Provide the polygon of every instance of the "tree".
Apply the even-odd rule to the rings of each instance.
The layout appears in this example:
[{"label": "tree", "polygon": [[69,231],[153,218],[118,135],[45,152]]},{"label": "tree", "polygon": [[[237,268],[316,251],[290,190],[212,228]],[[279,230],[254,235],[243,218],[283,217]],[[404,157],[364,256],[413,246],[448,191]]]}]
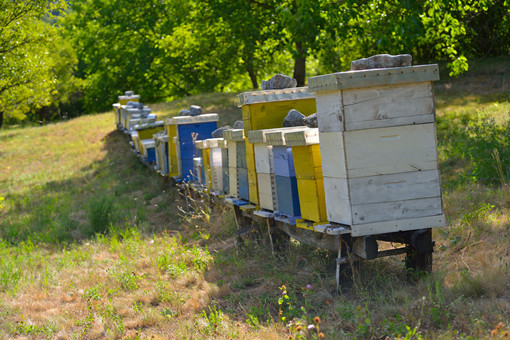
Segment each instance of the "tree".
[{"label": "tree", "polygon": [[0,128],[3,123],[5,114],[9,117],[24,118],[27,112],[41,107],[49,102],[51,92],[55,84],[55,80],[50,72],[51,66],[51,59],[47,53],[51,39],[56,32],[52,27],[44,23],[41,19],[45,16],[53,15],[65,7],[65,2],[61,0],[56,1],[36,0],[16,1],[0,0]]}]

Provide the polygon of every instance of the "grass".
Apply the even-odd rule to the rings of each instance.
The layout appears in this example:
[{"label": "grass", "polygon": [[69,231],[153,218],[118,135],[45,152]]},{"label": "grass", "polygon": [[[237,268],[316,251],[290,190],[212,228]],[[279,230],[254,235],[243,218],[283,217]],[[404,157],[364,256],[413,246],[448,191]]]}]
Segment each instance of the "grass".
[{"label": "grass", "polygon": [[[271,255],[266,239],[247,243],[243,251],[233,247],[235,223],[230,208],[199,202],[189,212],[179,208],[185,205],[167,181],[141,164],[130,151],[125,136],[113,130],[113,113],[100,114],[35,128],[14,128],[0,131],[0,196],[4,198],[0,212],[0,338],[257,338],[261,339],[318,338],[321,333],[327,338],[456,339],[507,338],[510,324],[510,245],[508,186],[508,115],[510,104],[504,81],[510,64],[507,58],[483,61],[473,66],[473,72],[460,79],[445,79],[436,85],[439,148],[445,211],[449,222],[447,227],[435,230],[434,274],[417,280],[410,279],[403,270],[403,257],[391,257],[367,262],[356,271],[351,281],[345,281],[340,296],[334,294],[334,254],[293,242],[288,253]],[[192,104],[202,105],[206,112],[218,112],[222,123],[231,123],[241,117],[232,94],[210,94],[150,106],[161,116],[169,117]],[[502,175],[492,154],[494,147],[499,151]],[[493,84],[490,90],[478,91],[480,81]],[[503,70],[494,80],[486,71]]]}]

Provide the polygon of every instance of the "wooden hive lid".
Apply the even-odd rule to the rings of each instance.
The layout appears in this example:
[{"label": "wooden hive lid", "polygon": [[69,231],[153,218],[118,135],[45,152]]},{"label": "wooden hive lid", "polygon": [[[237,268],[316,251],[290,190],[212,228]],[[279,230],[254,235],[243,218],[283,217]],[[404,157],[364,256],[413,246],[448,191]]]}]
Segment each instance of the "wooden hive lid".
[{"label": "wooden hive lid", "polygon": [[203,114],[196,116],[178,116],[170,118],[167,119],[167,125],[168,125],[175,124],[173,125],[188,124],[201,123],[214,122],[218,121],[218,114],[214,113],[209,113],[211,114]]},{"label": "wooden hive lid", "polygon": [[286,145],[291,146],[305,146],[310,145],[319,144],[319,135],[318,128],[307,128],[307,129],[295,131],[289,131],[284,133],[284,137],[286,142]]},{"label": "wooden hive lid", "polygon": [[164,131],[157,132],[157,133],[153,135],[154,140],[156,140],[158,142],[168,142],[168,136],[166,132],[166,131],[162,130]]},{"label": "wooden hive lid", "polygon": [[121,104],[119,103],[115,103],[111,105],[115,108],[120,108],[121,106]]},{"label": "wooden hive lid", "polygon": [[147,148],[151,148],[155,147],[155,141],[152,139],[143,139],[145,140],[141,140],[141,143]]},{"label": "wooden hive lid", "polygon": [[117,99],[122,100],[129,100],[138,99],[138,100],[140,99],[140,95],[132,95],[130,96],[122,95],[117,97],[119,98]]},{"label": "wooden hive lid", "polygon": [[303,126],[299,126],[295,127],[283,127],[268,129],[249,131],[248,134],[249,143],[266,143],[267,139],[266,135],[269,133],[282,131],[292,131],[301,130],[305,128],[307,128]]},{"label": "wooden hive lid", "polygon": [[315,98],[314,94],[310,93],[310,92],[308,87],[297,87],[295,88],[278,89],[272,90],[268,90],[245,92],[237,95],[237,103],[239,107],[250,104],[272,102],[289,100],[304,99]]},{"label": "wooden hive lid", "polygon": [[164,121],[156,121],[156,122],[140,124],[134,126],[134,129],[138,131],[154,128],[164,126]]},{"label": "wooden hive lid", "polygon": [[224,138],[210,138],[209,140],[208,138],[209,148],[223,148],[225,143],[225,142]]},{"label": "wooden hive lid", "polygon": [[386,68],[341,72],[313,77],[308,78],[309,85],[311,93],[321,92],[378,86],[385,85],[393,85],[409,83],[433,81],[439,80],[439,68],[437,64],[432,64],[428,65],[421,65],[404,67]]},{"label": "wooden hive lid", "polygon": [[235,141],[237,142],[244,141],[244,129],[231,129],[223,131],[223,135],[224,139],[227,140]]},{"label": "wooden hive lid", "polygon": [[199,149],[204,149],[208,147],[208,140],[196,140],[194,143],[196,148]]},{"label": "wooden hive lid", "polygon": [[281,128],[276,131],[266,133],[266,143],[269,145],[280,146],[287,145],[285,137],[285,133],[290,132],[304,130],[309,128],[304,126],[303,126],[300,126],[296,127],[291,127]]}]

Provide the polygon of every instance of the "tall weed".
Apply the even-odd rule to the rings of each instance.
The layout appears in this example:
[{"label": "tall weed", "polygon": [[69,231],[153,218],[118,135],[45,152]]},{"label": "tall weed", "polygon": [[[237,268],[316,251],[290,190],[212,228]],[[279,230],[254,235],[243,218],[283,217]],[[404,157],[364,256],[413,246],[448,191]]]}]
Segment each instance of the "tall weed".
[{"label": "tall weed", "polygon": [[89,203],[88,210],[88,218],[91,230],[94,233],[103,233],[107,231],[109,225],[112,220],[114,209],[114,197],[104,194],[92,198]]}]

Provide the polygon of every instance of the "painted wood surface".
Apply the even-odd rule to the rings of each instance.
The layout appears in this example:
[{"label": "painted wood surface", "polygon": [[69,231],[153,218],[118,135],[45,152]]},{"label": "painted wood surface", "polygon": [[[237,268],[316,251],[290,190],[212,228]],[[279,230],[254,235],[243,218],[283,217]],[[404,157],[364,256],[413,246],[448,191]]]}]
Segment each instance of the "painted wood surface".
[{"label": "painted wood surface", "polygon": [[306,220],[317,222],[322,222],[327,221],[327,217],[325,200],[324,183],[322,179],[315,180],[303,179],[297,179],[297,184],[299,197],[301,217]]},{"label": "painted wood surface", "polygon": [[257,173],[260,208],[272,211],[274,211],[273,200],[273,189],[271,177],[271,174],[267,173]]},{"label": "painted wood surface", "polygon": [[278,212],[285,215],[290,216],[300,216],[299,196],[297,186],[297,182],[295,177],[291,177],[275,175],[276,183],[276,189],[278,204]]},{"label": "painted wood surface", "polygon": [[254,145],[248,142],[248,138],[245,138],[246,154],[246,165],[248,173],[249,196],[249,200],[251,204],[258,205],[259,203],[258,187],[257,180],[255,158]]},{"label": "painted wood surface", "polygon": [[284,119],[292,108],[297,110],[306,116],[316,112],[316,105],[315,98],[307,98],[303,99],[291,100],[250,104],[242,106],[242,113],[244,128],[246,131],[267,129],[281,127]]},{"label": "painted wood surface", "polygon": [[350,198],[353,205],[408,200],[423,198],[437,197],[441,195],[441,188],[440,175],[438,170],[429,170],[425,171],[418,171],[366,177],[350,179],[349,184]]},{"label": "painted wood surface", "polygon": [[211,166],[211,177],[212,189],[213,191],[223,193],[224,189],[223,188],[223,176],[222,167],[220,166]]},{"label": "painted wood surface", "polygon": [[237,168],[237,183],[239,198],[244,200],[249,201],[249,191],[248,176],[247,169],[245,168]]},{"label": "painted wood surface", "polygon": [[235,167],[229,167],[228,174],[229,190],[228,194],[233,197],[235,198],[239,198],[238,186],[237,179],[238,175],[237,174],[237,168]]},{"label": "painted wood surface", "polygon": [[320,132],[320,141],[321,159],[323,158],[322,164],[323,174],[324,177],[347,178],[347,173],[345,156],[344,135],[342,132]]},{"label": "painted wood surface", "polygon": [[275,174],[276,175],[280,176],[295,177],[295,172],[292,154],[292,150],[290,147],[282,146],[273,146],[273,158]]},{"label": "painted wood surface", "polygon": [[237,147],[236,142],[230,141],[228,141],[228,166],[230,167],[234,167],[234,169],[237,165]]},{"label": "painted wood surface", "polygon": [[370,223],[352,226],[351,231],[351,235],[354,237],[377,234],[412,230],[416,230],[424,228],[442,227],[445,226],[445,215],[438,215],[436,216],[429,216],[409,219]]},{"label": "painted wood surface", "polygon": [[343,93],[343,106],[345,125],[345,130],[353,130],[419,124],[435,122],[435,110],[432,87],[430,81],[425,83],[417,83],[344,90]]},{"label": "painted wood surface", "polygon": [[348,193],[348,179],[324,177],[324,182],[327,217],[328,221],[348,225],[352,225],[352,217],[351,202]]},{"label": "painted wood surface", "polygon": [[379,203],[355,205],[352,207],[353,225],[370,223],[375,222],[393,221],[405,219],[418,218],[426,216],[434,216],[443,214],[441,197],[439,197],[416,199],[411,199],[396,201]]},{"label": "painted wood surface", "polygon": [[272,157],[272,146],[269,146],[264,143],[255,143],[254,146],[255,157],[256,173],[263,173],[267,174],[271,173],[271,168],[270,157]]},{"label": "painted wood surface", "polygon": [[297,179],[303,179],[310,180],[321,179],[323,176],[322,172],[322,168],[320,148],[319,143],[314,145],[304,146],[292,146],[292,154],[295,173]]},{"label": "painted wood surface", "polygon": [[317,100],[318,128],[320,132],[339,132],[344,131],[342,96],[342,91],[331,91],[329,92],[320,92],[316,93]]},{"label": "painted wood surface", "polygon": [[284,135],[285,140],[287,146],[304,146],[318,144],[319,142],[319,132],[317,128],[307,128],[305,129],[297,129],[297,131],[293,131],[285,130]]},{"label": "painted wood surface", "polygon": [[166,125],[168,139],[168,156],[169,168],[168,175],[171,177],[178,175],[178,168],[177,147],[174,138],[175,136],[176,138],[178,134],[176,125]]}]

